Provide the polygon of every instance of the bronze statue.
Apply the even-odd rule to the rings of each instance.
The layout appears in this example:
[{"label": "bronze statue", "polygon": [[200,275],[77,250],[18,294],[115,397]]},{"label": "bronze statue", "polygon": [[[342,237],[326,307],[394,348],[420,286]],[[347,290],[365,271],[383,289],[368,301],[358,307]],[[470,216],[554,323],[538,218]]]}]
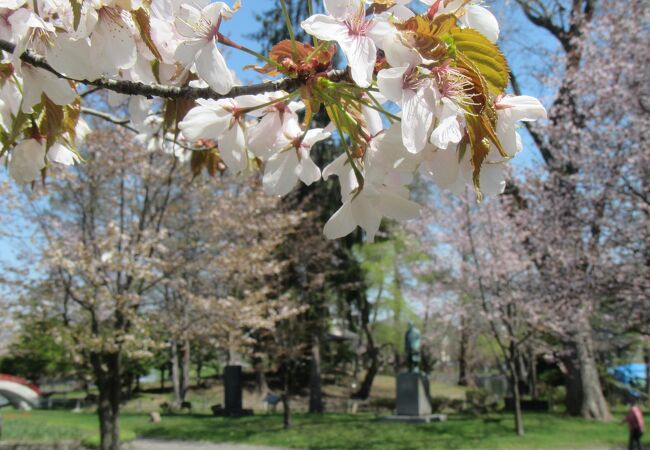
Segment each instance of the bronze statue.
[{"label": "bronze statue", "polygon": [[405,348],[407,356],[408,367],[408,371],[412,373],[419,373],[420,359],[421,333],[410,320],[408,324],[408,329],[405,336]]}]

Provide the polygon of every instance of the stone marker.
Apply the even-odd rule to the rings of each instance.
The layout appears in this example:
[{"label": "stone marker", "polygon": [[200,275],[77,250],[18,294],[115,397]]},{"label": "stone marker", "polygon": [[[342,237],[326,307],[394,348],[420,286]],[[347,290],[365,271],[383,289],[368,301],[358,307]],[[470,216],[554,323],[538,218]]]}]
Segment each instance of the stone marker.
[{"label": "stone marker", "polygon": [[400,373],[397,378],[396,407],[397,411],[397,415],[414,416],[431,415],[431,406],[429,401],[424,383],[426,379],[419,373]]},{"label": "stone marker", "polygon": [[253,411],[250,409],[243,409],[242,402],[242,367],[238,365],[229,365],[224,368],[223,380],[224,382],[224,400],[225,406],[223,409],[219,404],[212,407],[213,414],[217,416],[221,416],[238,417],[252,415]]},{"label": "stone marker", "polygon": [[407,357],[408,367],[408,372],[399,374],[396,381],[396,415],[385,417],[381,420],[405,421],[410,422],[419,422],[442,421],[446,420],[446,416],[442,414],[432,414],[430,397],[429,392],[429,381],[427,376],[420,373],[419,367],[420,363],[420,346],[421,336],[420,331],[416,328],[412,322],[409,322],[407,331],[405,337],[405,349]]},{"label": "stone marker", "polygon": [[160,423],[161,421],[161,416],[159,412],[151,412],[149,415],[149,422],[154,423]]}]

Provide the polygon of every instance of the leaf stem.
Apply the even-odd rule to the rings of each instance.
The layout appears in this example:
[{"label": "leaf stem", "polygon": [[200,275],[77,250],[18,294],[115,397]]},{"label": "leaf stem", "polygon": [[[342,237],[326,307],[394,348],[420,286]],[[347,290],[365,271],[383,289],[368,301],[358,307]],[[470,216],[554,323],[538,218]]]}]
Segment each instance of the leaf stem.
[{"label": "leaf stem", "polygon": [[227,46],[247,53],[252,55],[261,60],[279,69],[283,69],[282,65],[259,53],[255,51],[233,41],[229,38],[219,33],[217,37],[219,42]]},{"label": "leaf stem", "polygon": [[289,15],[285,0],[280,0],[287,29],[291,40],[294,60],[297,60],[299,55],[297,46],[295,36],[292,25],[290,15]]}]

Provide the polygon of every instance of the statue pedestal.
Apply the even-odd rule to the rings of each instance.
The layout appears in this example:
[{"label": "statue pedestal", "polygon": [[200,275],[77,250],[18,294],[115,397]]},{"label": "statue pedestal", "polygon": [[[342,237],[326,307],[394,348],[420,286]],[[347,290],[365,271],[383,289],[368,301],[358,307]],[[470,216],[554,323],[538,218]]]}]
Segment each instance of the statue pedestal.
[{"label": "statue pedestal", "polygon": [[431,406],[427,394],[428,390],[424,383],[426,379],[420,373],[403,373],[398,375],[397,379],[396,406],[398,416],[427,416],[431,415]]}]

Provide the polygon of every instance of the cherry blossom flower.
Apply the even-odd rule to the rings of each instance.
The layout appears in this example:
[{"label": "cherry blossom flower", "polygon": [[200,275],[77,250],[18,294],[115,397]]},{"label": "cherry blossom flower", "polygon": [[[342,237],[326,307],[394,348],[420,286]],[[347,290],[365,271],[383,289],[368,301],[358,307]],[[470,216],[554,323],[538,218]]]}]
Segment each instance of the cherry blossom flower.
[{"label": "cherry blossom flower", "polygon": [[311,147],[318,142],[329,138],[330,134],[319,128],[310,129],[304,133],[296,120],[289,120],[284,128],[282,134],[274,145],[274,153],[267,161],[263,180],[265,192],[269,194],[284,196],[292,190],[299,179],[305,184],[309,185],[319,180],[321,176],[321,172],[317,165],[313,162],[310,156]]},{"label": "cherry blossom flower", "polygon": [[89,8],[85,22],[87,31],[90,32],[91,60],[98,71],[107,76],[115,75],[121,69],[130,69],[137,61],[137,50],[135,38],[135,26],[128,11],[113,5],[111,1],[97,0],[93,8]]},{"label": "cherry blossom flower", "polygon": [[219,141],[219,148],[221,157],[231,171],[236,173],[243,171],[248,167],[248,159],[245,115],[256,108],[268,102],[268,97],[264,95],[245,95],[233,99],[211,100],[197,100],[198,106],[190,110],[183,121],[179,123],[179,128],[188,140],[211,139]]},{"label": "cherry blossom flower", "polygon": [[365,2],[361,0],[324,0],[325,8],[329,15],[316,14],[302,22],[302,28],[309,34],[326,41],[336,41],[340,46],[348,60],[354,82],[361,87],[368,87],[372,82],[372,77],[377,56],[377,49],[376,42],[381,42],[388,29],[388,24],[384,21],[366,18]]},{"label": "cherry blossom flower", "polygon": [[[199,77],[207,82],[209,86],[219,93],[226,94],[231,90],[234,80],[223,56],[216,45],[218,31],[222,19],[229,19],[234,11],[223,2],[211,3],[207,0],[196,0],[192,3],[186,2],[181,4],[179,16],[176,20],[176,30],[185,39],[178,46],[175,53],[175,58],[189,69],[194,66]],[[202,5],[202,10],[196,7]]]},{"label": "cherry blossom flower", "polygon": [[397,67],[381,70],[378,75],[378,84],[380,92],[388,99],[402,106],[402,137],[406,148],[412,153],[417,153],[423,149],[426,144],[436,108],[436,99],[439,95],[433,86],[431,79],[423,75],[420,69],[411,66],[407,67]]},{"label": "cherry blossom flower", "polygon": [[[252,115],[257,116],[261,116],[261,120],[250,128],[248,134],[248,142],[250,150],[258,157],[266,160],[272,155],[275,148],[277,148],[276,142],[283,137],[283,133],[288,123],[298,121],[298,117],[297,112],[305,108],[304,103],[294,101],[287,103],[279,101],[267,107],[253,112]],[[279,92],[268,94],[267,98],[269,102],[275,99],[279,99],[286,96],[286,92],[279,91]]]},{"label": "cherry blossom flower", "polygon": [[399,220],[407,220],[417,217],[420,212],[420,205],[408,199],[409,191],[405,186],[413,179],[409,173],[414,167],[415,160],[404,147],[401,140],[401,125],[395,124],[371,146],[367,149],[363,162],[359,161],[354,163],[362,166],[363,186],[359,186],[358,181],[354,176],[352,162],[340,157],[323,170],[323,179],[336,174],[350,189],[347,192],[343,191],[343,206],[325,223],[324,234],[330,239],[336,239],[351,233],[358,225],[365,230],[368,240],[373,241],[383,217]]}]

